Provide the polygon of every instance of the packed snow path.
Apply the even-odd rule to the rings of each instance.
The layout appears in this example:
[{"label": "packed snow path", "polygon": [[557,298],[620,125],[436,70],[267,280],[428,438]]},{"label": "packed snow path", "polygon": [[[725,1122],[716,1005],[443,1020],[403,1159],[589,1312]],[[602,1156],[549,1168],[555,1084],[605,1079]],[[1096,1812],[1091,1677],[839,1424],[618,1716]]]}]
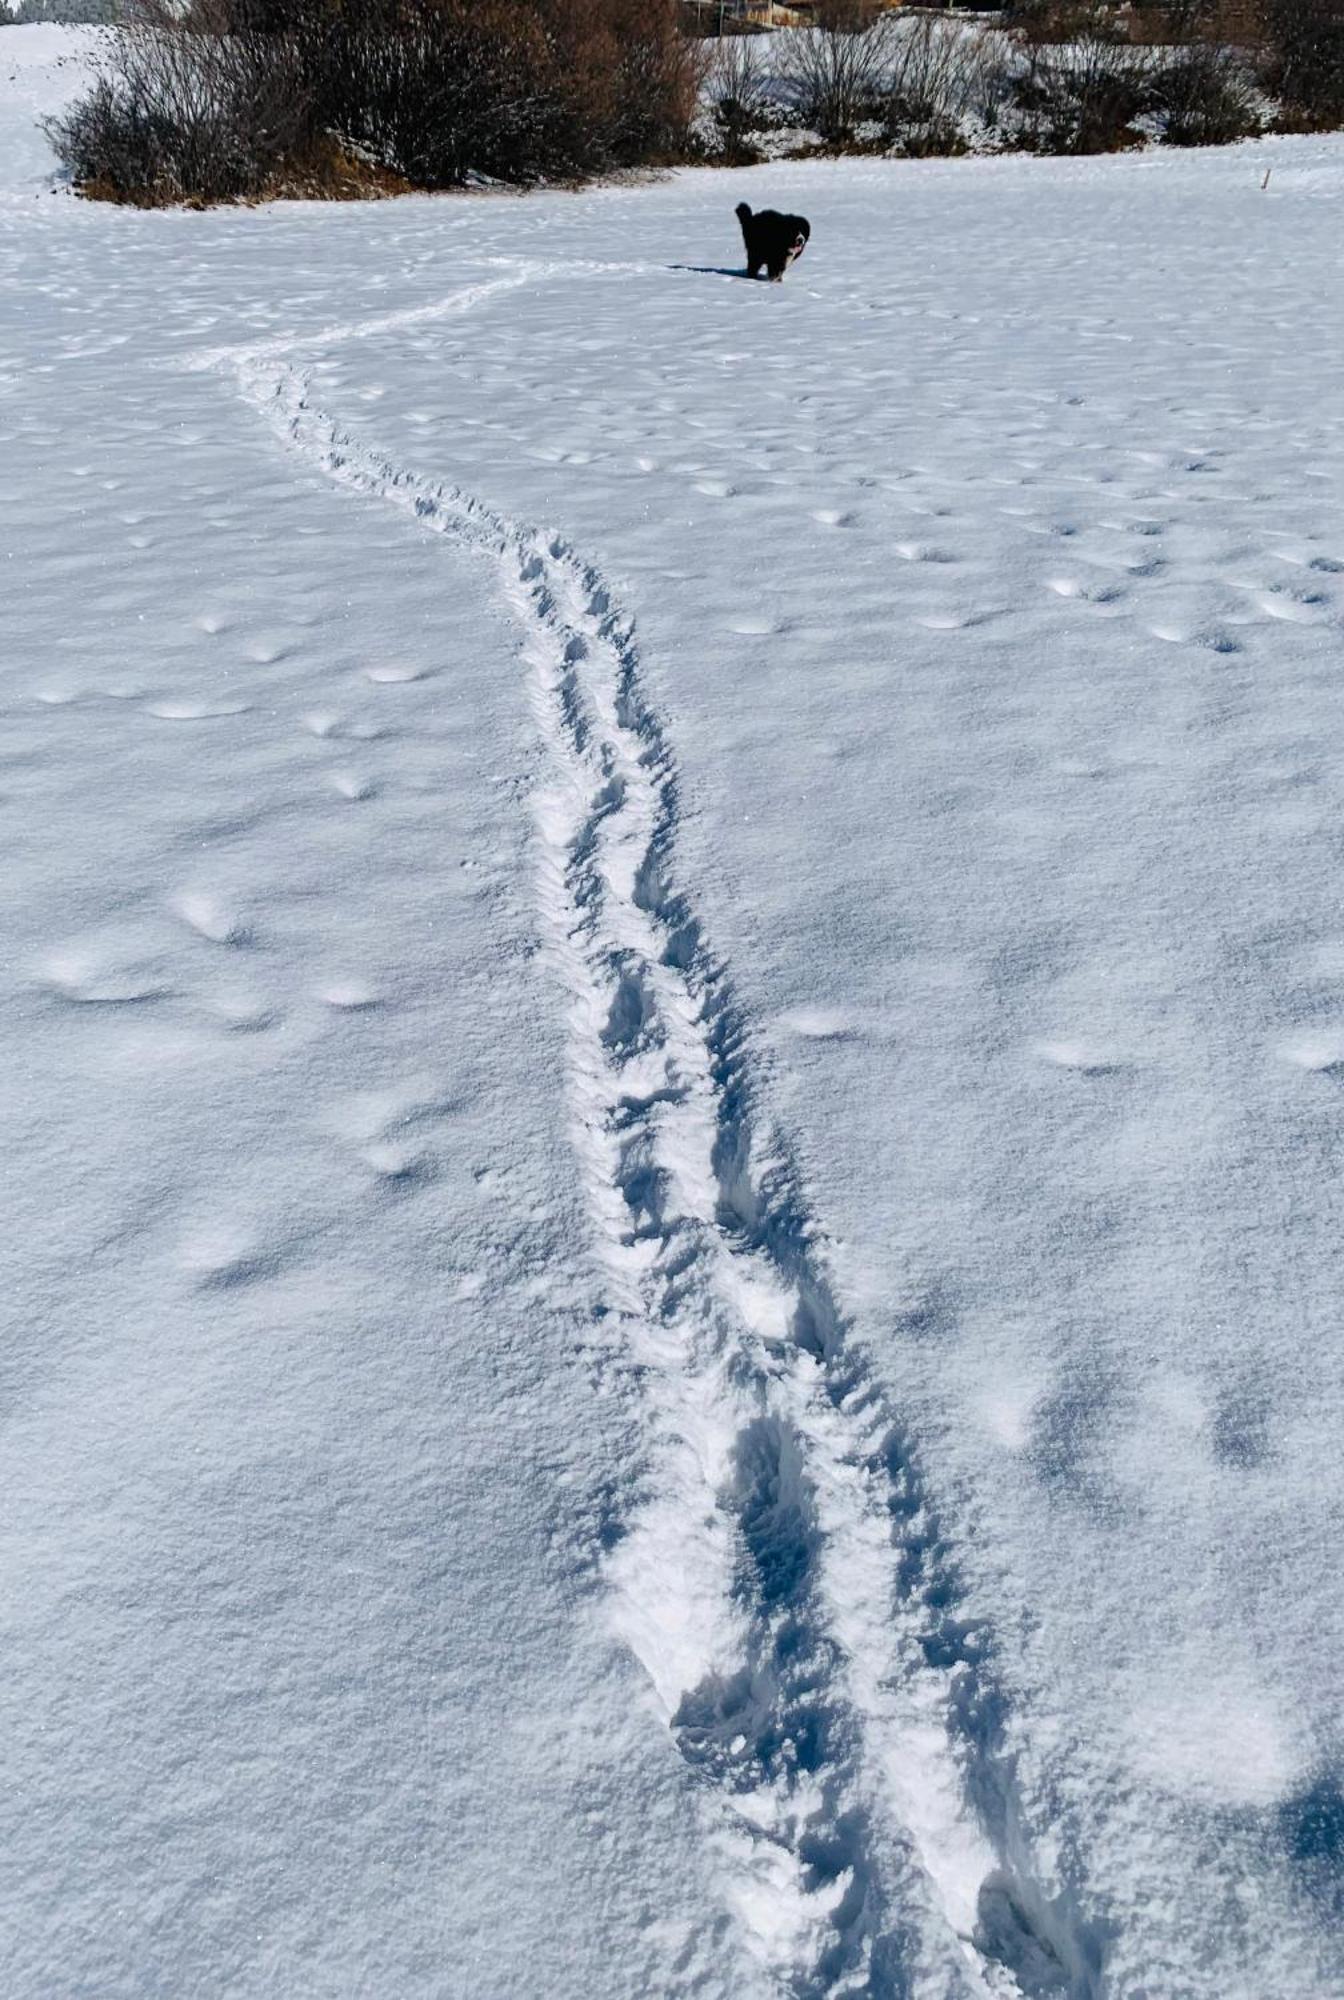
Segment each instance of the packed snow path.
[{"label": "packed snow path", "polygon": [[[569,196],[186,216],[114,214],[56,195],[28,112],[70,79],[24,57],[70,38],[9,30],[0,239],[7,636],[0,811],[5,850],[6,1449],[6,1991],[751,2000],[864,1992],[923,2000],[1335,2000],[1344,1963],[1338,1120],[1344,954],[1337,879],[1344,731],[1338,141],[1117,161],[803,167]],[[809,259],[778,289],[735,279],[738,195],[811,215]]]},{"label": "packed snow path", "polygon": [[[919,1985],[948,1994],[1022,1991],[993,1972],[1025,1971],[1030,1989],[1093,1993],[1096,1957],[1010,1860],[1021,1844],[997,1691],[983,1683],[976,1639],[958,1616],[957,1592],[906,1439],[845,1331],[786,1144],[756,1130],[758,1109],[729,978],[676,879],[677,778],[661,727],[645,701],[630,623],[600,576],[561,539],[511,523],[475,499],[395,465],[309,406],[302,376],[267,349],[201,359],[228,368],[293,448],[337,482],[493,556],[524,635],[539,725],[554,759],[556,784],[538,797],[544,910],[570,1006],[569,1064],[577,1146],[609,1289],[602,1306],[616,1365],[634,1371],[656,1422],[647,1500],[621,1534],[609,1567],[620,1631],[644,1665],[683,1753],[732,1810],[709,1825],[724,1853],[724,1890],[774,1981],[801,2000]],[[534,274],[525,267],[409,316],[445,319]],[[395,319],[324,330],[322,345],[388,331]]]}]

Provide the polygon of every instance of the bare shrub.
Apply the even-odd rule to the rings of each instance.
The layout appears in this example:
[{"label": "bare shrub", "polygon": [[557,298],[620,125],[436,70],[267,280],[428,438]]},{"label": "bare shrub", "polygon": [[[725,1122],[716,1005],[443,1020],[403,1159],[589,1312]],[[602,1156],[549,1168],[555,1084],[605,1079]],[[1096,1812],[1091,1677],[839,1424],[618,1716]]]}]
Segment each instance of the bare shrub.
[{"label": "bare shrub", "polygon": [[47,127],[59,154],[75,181],[116,198],[146,202],[192,199],[211,201],[258,193],[289,158],[303,152],[310,135],[313,96],[302,73],[295,36],[264,34],[233,18],[226,0],[198,0],[188,16],[174,11],[169,0],[134,0],[133,10],[111,38],[90,94]]},{"label": "bare shrub", "polygon": [[1265,0],[1264,19],[1267,48],[1265,77],[1268,87],[1280,98],[1292,122],[1315,128],[1335,127],[1344,121],[1344,0]]},{"label": "bare shrub", "polygon": [[947,154],[963,149],[963,121],[972,114],[981,112],[994,91],[990,38],[982,31],[924,13],[898,25],[889,45],[886,118],[889,143],[908,155]]},{"label": "bare shrub", "polygon": [[1145,108],[1147,85],[1155,63],[1151,49],[1132,46],[1109,8],[1101,3],[1079,7],[1051,8],[1029,18],[1020,33],[1028,62],[1017,84],[1023,143],[1043,152],[1068,154],[1112,151],[1137,142],[1135,122]]},{"label": "bare shrub", "polygon": [[677,0],[189,0],[135,0],[137,12],[118,35],[92,93],[50,129],[73,177],[92,191],[130,200],[225,199],[296,189],[313,194],[328,176],[346,193],[361,178],[354,165],[427,189],[459,185],[475,173],[521,184],[549,177],[572,179],[685,151],[702,59],[679,30]]},{"label": "bare shrub", "polygon": [[803,122],[831,144],[848,141],[863,122],[885,120],[891,41],[889,19],[877,16],[870,5],[857,3],[822,10],[815,25],[786,30],[780,38],[782,68],[794,85],[798,113]]},{"label": "bare shrub", "polygon": [[[369,0],[368,4],[344,8],[330,23],[312,14],[305,30],[306,69],[316,79],[322,122],[418,187],[439,188],[459,185],[472,174],[526,182],[551,171],[576,176],[583,166],[579,93],[556,89],[552,75],[554,48],[536,13],[493,0],[469,7],[458,3],[404,6],[397,0]],[[603,102],[604,124],[611,107]]]},{"label": "bare shrub", "polygon": [[758,156],[747,135],[758,128],[769,115],[769,99],[766,69],[762,58],[759,38],[752,35],[729,35],[714,42],[709,75],[713,98],[713,107],[725,157],[735,163],[748,163]]},{"label": "bare shrub", "polygon": [[1234,50],[1214,42],[1193,41],[1186,46],[1173,49],[1160,59],[1149,80],[1150,103],[1162,120],[1162,134],[1167,143],[1178,146],[1221,145],[1256,134],[1263,129],[1258,90],[1243,58]]},{"label": "bare shrub", "polygon": [[685,148],[702,63],[696,46],[680,34],[674,0],[535,0],[530,6],[513,0],[347,0],[334,24],[315,15],[309,61],[321,75],[324,119],[420,187],[459,186],[471,173],[523,184],[543,178],[579,179],[604,169],[672,156]]},{"label": "bare shrub", "polygon": [[684,33],[676,0],[606,0],[602,10],[616,38],[618,51],[614,122],[607,146],[617,164],[632,165],[669,161],[684,155],[711,59],[709,47]]}]

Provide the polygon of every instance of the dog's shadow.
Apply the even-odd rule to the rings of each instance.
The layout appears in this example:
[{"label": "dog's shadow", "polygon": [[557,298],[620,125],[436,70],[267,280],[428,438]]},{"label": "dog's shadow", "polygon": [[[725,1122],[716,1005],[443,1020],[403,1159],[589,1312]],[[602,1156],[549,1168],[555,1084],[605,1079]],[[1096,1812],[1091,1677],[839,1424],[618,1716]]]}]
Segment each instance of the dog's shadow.
[{"label": "dog's shadow", "polygon": [[672,264],[667,269],[681,273],[699,275],[710,275],[751,282],[760,282],[760,279],[751,279],[750,275],[744,267],[719,267]]}]

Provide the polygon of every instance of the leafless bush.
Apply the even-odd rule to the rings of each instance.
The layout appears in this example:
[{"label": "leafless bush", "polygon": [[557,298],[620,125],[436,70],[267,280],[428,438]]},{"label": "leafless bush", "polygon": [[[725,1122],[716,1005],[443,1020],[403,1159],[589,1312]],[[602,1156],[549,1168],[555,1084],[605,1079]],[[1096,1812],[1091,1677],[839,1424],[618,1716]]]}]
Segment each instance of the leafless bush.
[{"label": "leafless bush", "polygon": [[322,74],[322,114],[332,128],[357,141],[418,187],[457,186],[472,173],[522,183],[549,177],[576,179],[607,169],[671,156],[684,150],[703,64],[698,47],[680,34],[674,0],[371,0],[347,0],[334,20],[314,12],[309,61]]},{"label": "leafless bush", "polygon": [[1162,135],[1169,144],[1184,146],[1223,144],[1254,135],[1263,128],[1259,94],[1242,53],[1217,42],[1195,40],[1166,52],[1150,75],[1148,87],[1152,108],[1163,118]]},{"label": "leafless bush", "polygon": [[188,17],[173,10],[170,0],[136,0],[123,26],[114,32],[91,93],[48,127],[59,155],[76,181],[117,198],[143,201],[216,200],[257,193],[288,159],[302,151],[310,135],[313,95],[302,72],[296,36],[263,34],[234,19],[226,0],[199,0]]},{"label": "leafless bush", "polygon": [[769,114],[767,74],[757,36],[733,35],[714,41],[709,75],[713,93],[714,111],[726,159],[745,162],[756,155],[749,144],[747,134],[759,128]]},{"label": "leafless bush", "polygon": [[609,25],[617,44],[614,116],[607,147],[616,164],[635,165],[684,157],[701,92],[708,74],[711,52],[704,43],[685,34],[676,0],[603,0],[595,10]]},{"label": "leafless bush", "polygon": [[780,38],[781,66],[795,88],[798,112],[803,122],[831,143],[849,140],[858,124],[885,119],[892,36],[889,18],[876,16],[871,6],[859,4],[826,9],[815,25],[786,30]]},{"label": "leafless bush", "polygon": [[[1130,45],[1108,6],[1095,4],[1069,9],[1052,9],[1027,24],[1021,35],[1028,62],[1017,86],[1024,143],[1046,153],[1110,152],[1135,141],[1134,123],[1145,108],[1147,86],[1155,61],[1151,50]],[[1066,19],[1067,38],[1057,38]]]},{"label": "leafless bush", "polygon": [[982,31],[924,14],[898,24],[890,40],[886,116],[889,142],[909,155],[955,152],[963,146],[962,123],[970,114],[982,112],[988,99],[996,94],[990,37]]},{"label": "leafless bush", "polygon": [[1334,127],[1344,120],[1344,0],[1265,0],[1266,82],[1283,103],[1293,122],[1316,127]]},{"label": "leafless bush", "polygon": [[509,10],[486,2],[469,20],[458,6],[345,8],[328,22],[313,14],[304,26],[305,69],[315,81],[322,122],[416,186],[435,188],[460,184],[471,172],[500,177],[532,178],[557,150],[563,153],[564,104],[546,91],[547,52],[538,21],[524,10]]},{"label": "leafless bush", "polygon": [[75,179],[96,191],[131,200],[224,199],[294,188],[315,193],[332,166],[346,193],[351,159],[372,160],[385,175],[426,189],[458,185],[474,173],[522,183],[546,177],[576,179],[611,167],[671,156],[684,150],[701,72],[697,49],[678,32],[677,0],[189,0],[135,0],[137,13],[113,42],[109,59],[91,94],[52,127],[56,145]]}]

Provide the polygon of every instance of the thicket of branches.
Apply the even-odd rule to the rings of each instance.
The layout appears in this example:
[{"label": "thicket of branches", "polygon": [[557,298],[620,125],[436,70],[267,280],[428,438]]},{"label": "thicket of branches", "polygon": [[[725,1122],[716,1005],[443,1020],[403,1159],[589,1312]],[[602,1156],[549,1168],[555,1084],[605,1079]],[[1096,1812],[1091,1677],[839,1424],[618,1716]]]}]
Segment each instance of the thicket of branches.
[{"label": "thicket of branches", "polygon": [[[878,13],[876,0],[825,0],[808,25],[772,35],[699,40],[685,33],[682,0],[131,0],[90,93],[50,129],[72,177],[92,192],[131,201],[210,201],[277,193],[354,194],[401,187],[452,188],[477,176],[523,185],[708,154],[735,163],[760,158],[769,128],[795,127],[813,147],[925,154],[958,152],[975,143],[1061,154],[1108,151],[1156,138],[1183,145],[1227,142],[1277,124],[1312,129],[1344,123],[1344,0],[1168,0],[1119,12],[1103,0],[1021,0],[993,26],[929,12]],[[709,68],[712,112],[698,122],[699,91]]]},{"label": "thicket of branches", "polygon": [[1344,122],[1344,0],[1263,0],[1267,44],[1266,85],[1301,124],[1330,129]]},{"label": "thicket of branches", "polygon": [[50,129],[72,177],[95,192],[133,201],[219,200],[279,192],[368,192],[373,185],[449,188],[477,175],[517,184],[585,176],[684,154],[700,80],[700,47],[681,35],[675,0],[189,0],[132,0],[132,10],[113,37],[91,92]]},{"label": "thicket of branches", "polygon": [[1099,153],[1158,139],[1177,145],[1224,143],[1278,126],[1344,124],[1344,0],[1174,0],[1120,11],[1105,0],[1020,0],[993,25],[930,12],[877,13],[871,0],[828,0],[809,25],[771,38],[767,56],[746,36],[718,44],[716,112],[724,156],[738,161],[760,156],[758,141],[772,126],[801,125],[827,150],[863,148],[912,154],[957,152],[974,143],[1049,153]]},{"label": "thicket of branches", "polygon": [[1124,117],[1125,101],[1165,114],[1165,137],[1174,144],[1220,143],[1260,129],[1266,113],[1283,128],[1344,123],[1344,0],[1148,0],[1122,17],[1096,0],[1020,0],[1007,19],[1026,46],[1037,52],[1055,46],[1054,75],[1069,87],[1073,71],[1091,137],[1099,140]]}]

